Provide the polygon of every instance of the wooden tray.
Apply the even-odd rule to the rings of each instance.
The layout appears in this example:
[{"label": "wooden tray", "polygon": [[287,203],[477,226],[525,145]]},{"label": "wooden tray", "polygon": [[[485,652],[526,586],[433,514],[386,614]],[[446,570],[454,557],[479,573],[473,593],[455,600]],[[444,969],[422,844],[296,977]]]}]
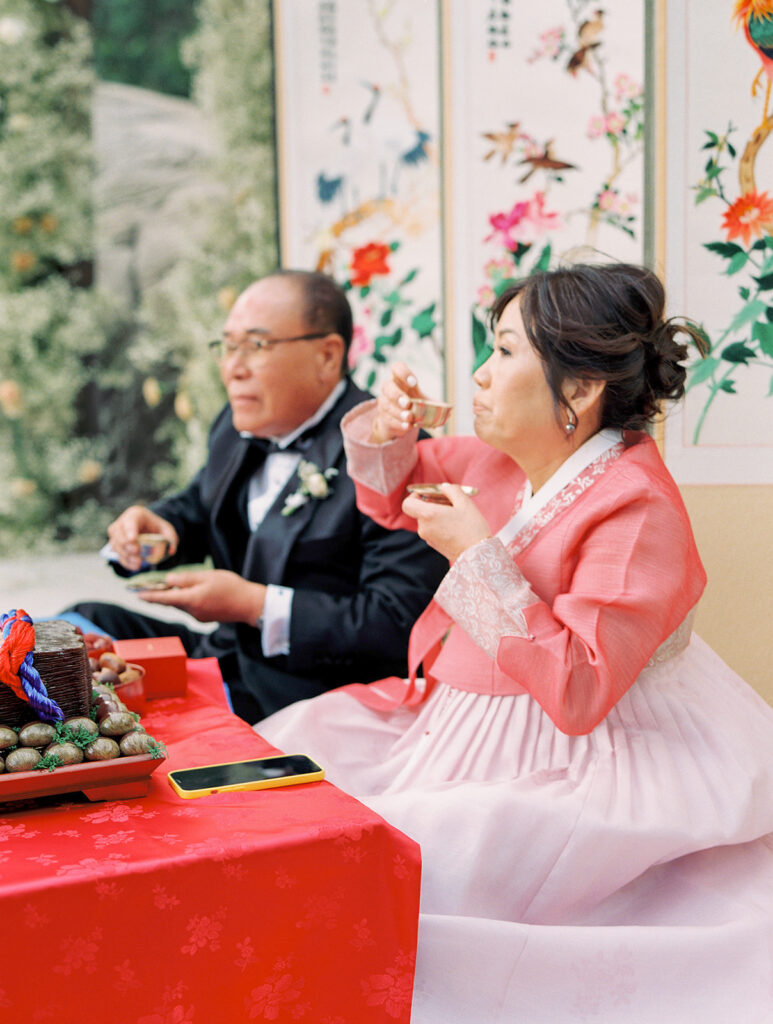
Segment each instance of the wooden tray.
[{"label": "wooden tray", "polygon": [[80,791],[91,801],[133,798],[146,795],[150,787],[150,776],[165,759],[143,754],[59,767],[50,772],[45,770],[0,774],[0,803],[64,793]]}]

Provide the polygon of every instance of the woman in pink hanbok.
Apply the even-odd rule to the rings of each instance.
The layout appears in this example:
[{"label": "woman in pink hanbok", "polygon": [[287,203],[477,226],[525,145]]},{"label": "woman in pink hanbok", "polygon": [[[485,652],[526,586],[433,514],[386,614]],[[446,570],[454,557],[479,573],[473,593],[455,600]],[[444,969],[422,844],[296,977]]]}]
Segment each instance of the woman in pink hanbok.
[{"label": "woman in pink hanbok", "polygon": [[[411,677],[351,686],[287,707],[255,727],[281,749],[306,751],[326,767],[328,778],[422,844],[422,901],[412,1021],[416,1024],[656,1024],[773,1022],[773,710],[691,631],[692,617],[706,580],[681,496],[645,429],[664,400],[683,396],[685,347],[679,335],[701,339],[688,323],[664,319],[664,290],[655,276],[641,267],[617,265],[575,267],[534,275],[504,292],[492,310],[495,351],[476,373],[475,437],[417,439],[410,401],[421,394],[410,369],[399,363],[378,400],[356,407],[343,422],[350,468],[361,509],[386,526],[412,528],[449,559],[450,569],[410,636]],[[405,490],[413,482],[441,482],[448,506]]]}]

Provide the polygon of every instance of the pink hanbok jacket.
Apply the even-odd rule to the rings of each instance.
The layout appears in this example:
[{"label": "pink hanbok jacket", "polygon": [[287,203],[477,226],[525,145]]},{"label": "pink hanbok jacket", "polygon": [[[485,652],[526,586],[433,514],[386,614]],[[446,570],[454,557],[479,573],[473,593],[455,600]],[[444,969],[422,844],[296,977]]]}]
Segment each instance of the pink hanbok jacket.
[{"label": "pink hanbok jacket", "polygon": [[[494,536],[470,548],[455,562],[412,631],[409,648],[410,682],[394,679],[351,689],[359,699],[375,708],[420,703],[438,682],[463,690],[490,695],[530,694],[562,732],[576,735],[593,731],[648,665],[673,654],[688,643],[693,610],[705,586],[705,576],[682,499],[650,436],[632,432],[577,474],[506,543]],[[408,483],[445,481],[478,487],[476,503],[495,535],[520,507],[527,483],[524,472],[508,457],[474,437],[433,438],[415,443],[415,435],[379,446],[367,443],[376,403],[370,401],[352,410],[342,422],[350,474],[355,481],[359,508],[385,527],[415,529],[417,522],[400,511]],[[415,681],[420,666],[426,682],[423,688]]]}]

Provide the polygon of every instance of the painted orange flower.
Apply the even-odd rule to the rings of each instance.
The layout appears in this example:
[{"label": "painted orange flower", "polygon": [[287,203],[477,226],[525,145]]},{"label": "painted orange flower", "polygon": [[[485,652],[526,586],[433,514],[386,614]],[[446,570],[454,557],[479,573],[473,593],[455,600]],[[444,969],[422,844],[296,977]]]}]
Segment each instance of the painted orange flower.
[{"label": "painted orange flower", "polygon": [[391,250],[389,246],[382,243],[370,243],[362,247],[354,250],[351,264],[352,274],[351,281],[352,285],[364,286],[369,285],[372,277],[376,275],[385,275],[389,273],[390,269],[386,262]]},{"label": "painted orange flower", "polygon": [[726,232],[727,242],[737,238],[741,238],[744,246],[749,246],[753,238],[759,237],[765,232],[770,232],[773,227],[773,201],[766,192],[757,193],[752,191],[746,193],[736,200],[725,213],[723,217],[723,228]]}]

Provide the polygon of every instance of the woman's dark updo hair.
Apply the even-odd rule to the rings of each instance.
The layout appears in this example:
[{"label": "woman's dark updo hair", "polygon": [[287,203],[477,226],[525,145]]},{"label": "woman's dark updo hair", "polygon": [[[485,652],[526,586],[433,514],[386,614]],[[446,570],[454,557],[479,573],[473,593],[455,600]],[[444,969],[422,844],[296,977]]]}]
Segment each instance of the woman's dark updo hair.
[{"label": "woman's dark updo hair", "polygon": [[657,416],[662,400],[683,397],[686,371],[682,363],[688,355],[688,345],[675,340],[678,334],[686,335],[704,355],[707,347],[699,329],[689,322],[664,319],[665,289],[653,272],[638,265],[619,263],[615,264],[578,264],[565,268],[536,273],[508,287],[496,300],[489,316],[492,331],[510,302],[518,298],[526,335],[540,357],[558,409],[571,409],[561,390],[566,379],[604,380],[601,427],[641,430]]}]

